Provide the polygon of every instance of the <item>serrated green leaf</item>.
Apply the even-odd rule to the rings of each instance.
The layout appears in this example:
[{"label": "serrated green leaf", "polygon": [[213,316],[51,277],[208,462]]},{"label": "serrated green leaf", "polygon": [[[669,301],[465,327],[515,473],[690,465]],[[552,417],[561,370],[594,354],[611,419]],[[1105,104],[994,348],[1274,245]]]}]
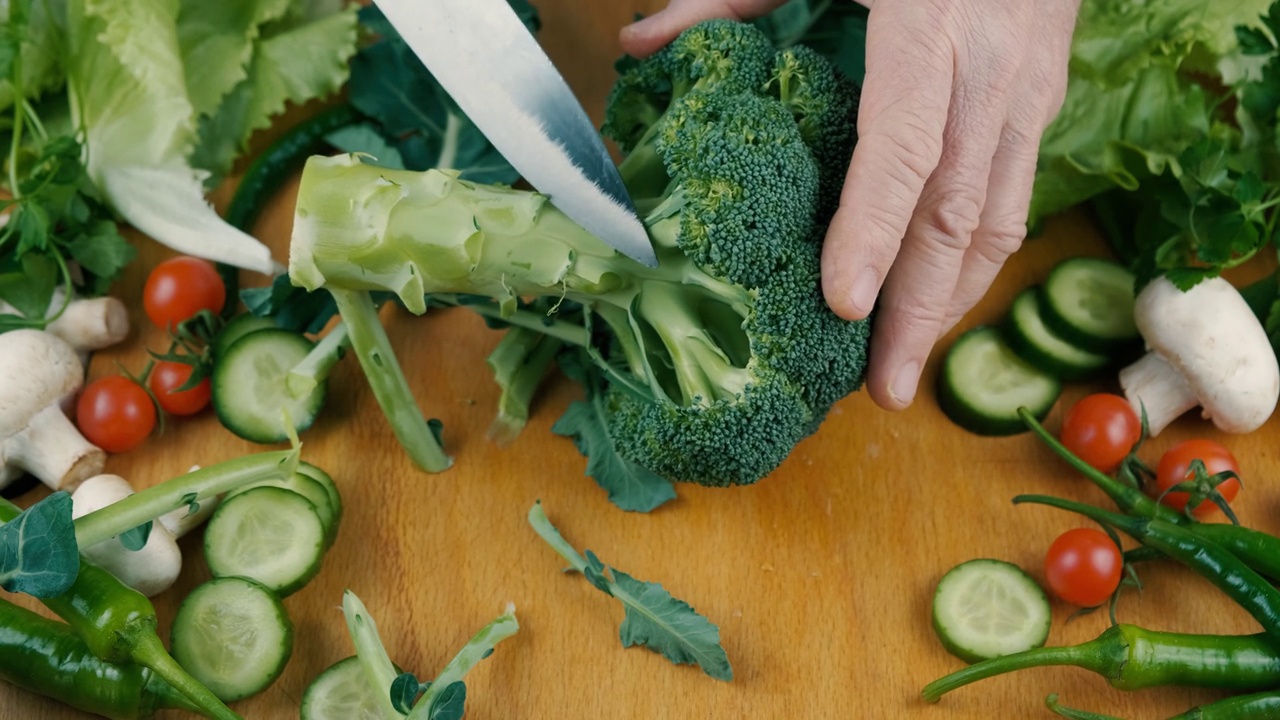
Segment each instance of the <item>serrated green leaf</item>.
[{"label": "serrated green leaf", "polygon": [[65,592],[78,576],[80,559],[72,515],[72,504],[70,494],[59,490],[33,505],[11,522],[0,525],[0,587],[7,591],[25,593],[38,598],[55,597]]},{"label": "serrated green leaf", "polygon": [[90,226],[87,233],[75,238],[66,245],[72,259],[85,269],[94,275],[109,280],[114,280],[125,267],[137,257],[137,248],[131,244],[119,233],[118,228],[114,222],[103,220]]},{"label": "serrated green leaf", "polygon": [[634,512],[648,512],[677,497],[674,484],[640,465],[622,457],[608,432],[602,406],[598,399],[572,402],[552,427],[552,433],[572,438],[576,447],[588,460],[585,472],[608,494],[608,499],[622,510]]},{"label": "serrated green leaf", "polygon": [[1259,28],[1244,26],[1236,26],[1235,31],[1241,52],[1246,55],[1264,55],[1273,52],[1275,47],[1271,38],[1266,32]]},{"label": "serrated green leaf", "polygon": [[657,583],[639,581],[616,569],[611,569],[616,585],[613,595],[623,602],[626,609],[625,617],[620,629],[620,637],[624,646],[640,645],[650,648],[677,664],[697,664],[708,676],[725,681],[733,680],[732,668],[720,641],[718,628],[688,604],[674,597]]}]

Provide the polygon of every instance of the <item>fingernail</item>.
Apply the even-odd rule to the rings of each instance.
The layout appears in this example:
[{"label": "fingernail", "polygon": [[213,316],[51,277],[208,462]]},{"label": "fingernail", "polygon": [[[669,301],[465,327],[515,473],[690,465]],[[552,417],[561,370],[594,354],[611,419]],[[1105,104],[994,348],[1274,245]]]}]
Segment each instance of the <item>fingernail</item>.
[{"label": "fingernail", "polygon": [[891,397],[896,401],[906,405],[911,403],[917,390],[920,372],[919,362],[911,361],[901,366],[890,385],[888,391]]},{"label": "fingernail", "polygon": [[879,287],[877,273],[871,268],[864,268],[855,280],[849,294],[849,298],[856,311],[863,315],[869,314],[875,302]]}]

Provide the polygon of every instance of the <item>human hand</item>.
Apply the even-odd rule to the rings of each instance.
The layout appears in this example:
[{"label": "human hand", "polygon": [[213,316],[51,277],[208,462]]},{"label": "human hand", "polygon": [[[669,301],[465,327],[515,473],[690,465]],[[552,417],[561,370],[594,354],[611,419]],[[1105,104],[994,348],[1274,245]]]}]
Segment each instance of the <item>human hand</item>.
[{"label": "human hand", "polygon": [[[1059,109],[1065,93],[1069,50],[1079,0],[860,0],[869,8],[865,76],[860,102],[858,137],[839,205],[825,238],[822,267],[823,294],[834,313],[851,320],[864,318],[876,307],[866,387],[874,402],[887,409],[905,409],[914,398],[923,367],[933,346],[985,294],[1004,262],[1023,242],[1040,137]],[[668,8],[623,29],[620,38],[624,51],[641,58],[659,49],[690,25],[711,18],[751,19],[775,9],[783,0],[672,0]]]}]

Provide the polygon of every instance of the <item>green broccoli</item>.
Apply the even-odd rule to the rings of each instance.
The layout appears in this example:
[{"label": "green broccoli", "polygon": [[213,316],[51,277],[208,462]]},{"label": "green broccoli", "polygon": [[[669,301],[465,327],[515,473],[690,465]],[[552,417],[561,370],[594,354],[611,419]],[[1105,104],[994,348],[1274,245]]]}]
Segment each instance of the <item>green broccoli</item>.
[{"label": "green broccoli", "polygon": [[[353,156],[311,157],[302,176],[290,258],[290,277],[302,287],[394,292],[410,311],[422,314],[432,302],[484,296],[494,304],[465,303],[505,321],[554,336],[581,354],[589,373],[600,381],[608,434],[622,456],[667,479],[716,486],[750,484],[771,473],[821,422],[833,403],[860,387],[866,360],[868,322],[846,322],[829,311],[820,290],[819,253],[855,139],[856,88],[819,55],[800,47],[777,51],[760,31],[743,22],[711,21],[696,25],[650,59],[623,61],[603,130],[626,152],[620,169],[653,242],[660,264],[652,269],[625,257],[576,225],[536,192],[468,182],[447,171],[406,172],[377,167]],[[551,314],[524,309],[529,298],[543,298]]]}]

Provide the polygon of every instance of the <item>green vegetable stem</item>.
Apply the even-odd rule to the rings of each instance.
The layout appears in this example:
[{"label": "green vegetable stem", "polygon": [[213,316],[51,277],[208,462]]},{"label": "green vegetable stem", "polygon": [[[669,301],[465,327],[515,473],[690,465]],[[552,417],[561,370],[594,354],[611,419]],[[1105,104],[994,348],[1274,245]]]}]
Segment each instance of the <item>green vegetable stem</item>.
[{"label": "green vegetable stem", "polygon": [[1267,533],[1235,524],[1221,523],[1201,523],[1148,496],[1140,490],[1093,468],[1072,453],[1047,431],[1027,409],[1019,409],[1019,415],[1031,430],[1057,454],[1107,494],[1119,509],[1130,515],[1183,526],[1193,535],[1222,547],[1258,573],[1273,580],[1280,580],[1280,539]]},{"label": "green vegetable stem", "polygon": [[927,702],[936,702],[947,693],[977,681],[1028,668],[1051,666],[1070,666],[1082,668],[1101,675],[1116,689],[1131,690],[1163,686],[1185,686],[1249,691],[1275,687],[1280,683],[1280,644],[1266,633],[1244,636],[1197,635],[1151,631],[1133,625],[1119,624],[1109,628],[1094,640],[1075,646],[1037,648],[980,662],[929,683],[921,692]]},{"label": "green vegetable stem", "polygon": [[[41,600],[45,605],[70,625],[96,657],[108,663],[133,663],[151,670],[188,698],[193,705],[209,717],[227,720],[241,717],[229,709],[206,687],[186,672],[166,651],[156,631],[158,623],[154,607],[148,598],[122,583],[110,573],[81,559],[75,582],[61,595]],[[11,522],[21,514],[20,508],[0,498],[0,525]]]},{"label": "green vegetable stem", "polygon": [[151,717],[157,710],[169,708],[203,712],[149,669],[136,665],[108,663],[95,656],[80,637],[68,626],[40,616],[0,598],[0,679],[25,690],[55,699],[77,709],[115,720],[137,720]]},{"label": "green vegetable stem", "polygon": [[1280,640],[1280,592],[1259,574],[1222,546],[1200,537],[1190,528],[1151,518],[1136,518],[1104,510],[1082,503],[1047,496],[1022,495],[1014,498],[1014,504],[1028,503],[1041,504],[1078,513],[1095,521],[1118,529],[1144,544],[1187,566],[1222,590],[1255,618],[1268,633]]}]

